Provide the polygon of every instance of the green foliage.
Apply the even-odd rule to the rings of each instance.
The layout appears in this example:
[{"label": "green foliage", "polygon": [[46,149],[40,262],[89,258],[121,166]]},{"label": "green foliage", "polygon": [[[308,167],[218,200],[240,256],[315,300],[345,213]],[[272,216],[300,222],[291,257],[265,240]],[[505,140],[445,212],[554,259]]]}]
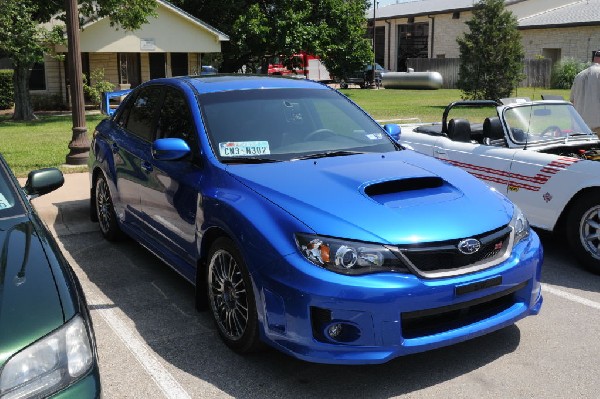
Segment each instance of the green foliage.
[{"label": "green foliage", "polygon": [[13,98],[14,94],[13,87],[13,70],[0,70],[0,109],[11,109],[14,103]]},{"label": "green foliage", "polygon": [[277,55],[292,63],[292,55],[303,51],[320,56],[330,72],[339,76],[349,71],[361,70],[365,63],[371,62],[372,58],[370,43],[364,36],[366,29],[365,13],[369,5],[367,0],[270,0],[266,1],[248,0],[173,0],[183,9],[229,35],[230,41],[223,44],[223,63],[220,67],[221,72],[236,72],[244,65],[253,71],[260,66],[264,57]]},{"label": "green foliage", "polygon": [[497,99],[509,96],[511,92],[523,78],[523,63],[524,53],[516,17],[509,11],[505,10],[505,2],[501,0],[481,0],[474,8],[472,20],[465,22],[470,30],[457,39],[459,47],[461,63],[459,71],[458,88],[462,90],[465,99]]},{"label": "green foliage", "polygon": [[551,87],[558,89],[570,89],[573,83],[575,77],[578,73],[587,68],[591,64],[578,61],[573,58],[564,58],[556,64],[553,67],[551,79]]},{"label": "green foliage", "polygon": [[35,111],[42,111],[40,110],[48,111],[52,111],[63,110],[67,109],[66,105],[61,95],[57,94],[32,94],[31,97],[31,102],[32,106]]},{"label": "green foliage", "polygon": [[39,21],[34,20],[32,16],[37,12],[37,8],[32,1],[28,1],[0,0],[0,37],[0,52],[8,55],[11,59],[15,68],[22,66],[29,66],[37,62],[42,62],[45,48],[45,30],[39,27]]},{"label": "green foliage", "polygon": [[[64,21],[65,1],[31,0],[0,0],[0,52],[8,56],[12,61],[15,68],[14,90],[15,94],[15,119],[34,119],[29,92],[29,75],[28,71],[34,63],[43,62],[44,52],[53,55],[54,44],[64,44],[64,36],[60,27],[49,30],[44,29],[41,24],[49,21],[55,17]],[[80,16],[91,18],[109,17],[111,26],[121,27],[127,30],[134,30],[139,28],[148,21],[148,17],[157,15],[155,11],[157,5],[156,0],[78,0]]]},{"label": "green foliage", "polygon": [[83,88],[84,92],[95,106],[101,103],[102,92],[109,92],[113,90],[115,84],[109,83],[111,82],[105,80],[104,73],[104,69],[97,69],[91,72],[90,80],[89,84],[85,75],[83,75]]},{"label": "green foliage", "polygon": [[[156,12],[157,4],[156,0],[79,0],[81,14],[87,17],[101,18],[108,17],[110,21],[110,25],[130,31],[138,29],[144,24],[148,22],[148,17],[158,17]],[[48,1],[46,0],[36,0],[39,1]]]}]

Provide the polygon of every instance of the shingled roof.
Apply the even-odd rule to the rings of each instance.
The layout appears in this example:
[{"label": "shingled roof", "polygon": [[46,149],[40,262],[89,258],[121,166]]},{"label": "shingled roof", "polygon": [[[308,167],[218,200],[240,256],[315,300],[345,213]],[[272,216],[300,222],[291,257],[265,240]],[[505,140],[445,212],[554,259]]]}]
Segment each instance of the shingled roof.
[{"label": "shingled roof", "polygon": [[519,26],[524,29],[546,28],[572,26],[600,25],[600,0],[581,0],[559,7],[555,8],[526,17],[519,19]]},{"label": "shingled roof", "polygon": [[[464,11],[472,9],[479,0],[420,0],[389,5],[384,7],[377,8],[376,13],[376,18],[381,19],[392,18],[400,16],[405,17],[409,17],[457,12]],[[526,0],[505,0],[507,5],[517,3]],[[367,15],[373,16],[373,9],[371,8],[367,13]]]}]

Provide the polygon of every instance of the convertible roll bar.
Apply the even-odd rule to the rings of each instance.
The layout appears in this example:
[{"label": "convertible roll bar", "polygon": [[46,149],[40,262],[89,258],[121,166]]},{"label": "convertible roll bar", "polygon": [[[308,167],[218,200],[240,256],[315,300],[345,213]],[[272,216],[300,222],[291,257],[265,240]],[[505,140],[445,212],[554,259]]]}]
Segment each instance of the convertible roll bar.
[{"label": "convertible roll bar", "polygon": [[449,104],[445,109],[443,114],[442,123],[442,133],[447,133],[448,131],[447,118],[449,113],[452,108],[456,106],[471,107],[476,107],[494,106],[495,107],[503,105],[499,101],[491,100],[465,100],[461,101],[456,101]]}]

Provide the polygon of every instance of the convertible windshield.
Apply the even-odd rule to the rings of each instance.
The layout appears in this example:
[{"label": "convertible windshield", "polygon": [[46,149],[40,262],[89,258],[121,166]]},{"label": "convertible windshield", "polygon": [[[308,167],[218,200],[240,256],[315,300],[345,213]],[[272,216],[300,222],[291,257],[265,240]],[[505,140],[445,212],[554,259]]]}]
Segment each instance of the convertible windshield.
[{"label": "convertible windshield", "polygon": [[283,161],[313,158],[340,156],[358,153],[394,151],[398,148],[380,126],[366,115],[362,110],[334,91],[318,89],[254,89],[204,94],[200,96],[199,101],[207,131],[213,149],[220,160],[226,163],[254,163],[259,159],[265,162],[272,160]]},{"label": "convertible windshield", "polygon": [[585,123],[581,117],[570,103],[548,104],[530,104],[509,108],[504,113],[504,117],[509,131],[515,142],[524,144],[529,143],[552,141],[559,139],[568,139],[575,136],[593,138],[597,138]]}]

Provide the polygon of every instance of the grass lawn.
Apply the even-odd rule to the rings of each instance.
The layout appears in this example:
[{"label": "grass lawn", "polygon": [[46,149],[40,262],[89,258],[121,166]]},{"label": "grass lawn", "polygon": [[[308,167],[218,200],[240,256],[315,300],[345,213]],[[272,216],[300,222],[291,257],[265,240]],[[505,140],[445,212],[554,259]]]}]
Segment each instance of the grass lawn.
[{"label": "grass lawn", "polygon": [[[39,115],[39,120],[28,122],[14,122],[10,120],[10,116],[0,116],[0,152],[18,177],[25,177],[30,170],[48,167],[60,167],[65,173],[87,171],[87,166],[76,167],[62,166],[69,151],[68,146],[72,136],[72,123],[71,116],[49,116]],[[101,115],[91,115],[86,117],[88,132],[90,138],[95,126],[105,116]]]},{"label": "grass lawn", "polygon": [[[72,134],[71,128],[72,124],[70,116],[39,116],[39,120],[31,122],[12,122],[9,115],[2,115],[0,119],[0,151],[18,177],[26,176],[30,170],[52,166],[59,167],[65,172],[79,172],[87,170],[87,166],[77,167],[64,166],[65,158],[69,151],[68,147]],[[343,89],[340,91],[362,107],[377,120],[402,119],[396,123],[410,122],[413,117],[422,122],[441,121],[443,110],[450,102],[460,100],[461,91],[450,89],[430,90],[354,89]],[[560,95],[568,100],[570,90],[551,90],[535,88],[520,88],[514,96],[531,98],[533,100],[541,99],[541,94],[551,94]],[[105,116],[101,115],[87,115],[87,132],[91,135],[95,126]],[[472,110],[473,118],[469,117],[473,122],[489,113],[489,109],[481,111]]]},{"label": "grass lawn", "polygon": [[[377,120],[404,119],[416,118],[423,122],[440,122],[446,106],[450,103],[461,99],[461,91],[457,89],[423,90],[390,90],[358,89],[339,90],[362,107]],[[532,100],[541,100],[541,94],[549,94],[560,95],[569,100],[570,90],[554,90],[535,88],[519,88],[518,92],[513,94],[514,97],[528,97]],[[484,114],[490,114],[488,109]],[[400,121],[396,123],[404,123]]]}]

